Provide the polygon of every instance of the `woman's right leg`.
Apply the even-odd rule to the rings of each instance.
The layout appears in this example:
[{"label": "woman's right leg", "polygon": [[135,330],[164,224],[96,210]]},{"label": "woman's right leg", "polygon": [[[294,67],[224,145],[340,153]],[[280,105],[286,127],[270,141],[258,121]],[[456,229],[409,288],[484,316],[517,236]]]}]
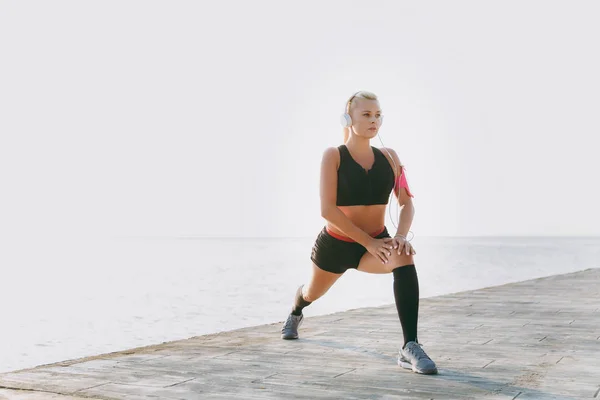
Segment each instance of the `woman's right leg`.
[{"label": "woman's right leg", "polygon": [[308,302],[313,302],[322,297],[343,274],[344,273],[333,273],[322,269],[313,263],[312,266],[312,273],[311,278],[308,284],[302,286],[303,288],[302,292],[304,300]]},{"label": "woman's right leg", "polygon": [[355,244],[342,241],[330,235],[325,226],[317,237],[313,246],[310,258],[313,261],[311,278],[307,284],[299,287],[296,293],[292,309],[282,329],[282,339],[298,339],[298,329],[303,319],[302,309],[309,305],[325,294],[330,288],[348,268],[349,264],[348,257],[352,258],[353,249],[355,251]]},{"label": "woman's right leg", "polygon": [[339,278],[344,273],[334,273],[323,270],[313,263],[311,277],[308,283],[299,287],[296,293],[293,308],[282,329],[282,339],[298,339],[298,329],[303,319],[302,309],[323,296]]}]

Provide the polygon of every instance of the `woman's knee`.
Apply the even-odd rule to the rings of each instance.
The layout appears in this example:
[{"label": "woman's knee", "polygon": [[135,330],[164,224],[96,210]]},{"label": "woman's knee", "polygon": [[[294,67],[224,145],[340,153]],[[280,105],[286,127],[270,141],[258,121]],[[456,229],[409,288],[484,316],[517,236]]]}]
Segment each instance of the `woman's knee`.
[{"label": "woman's knee", "polygon": [[403,254],[398,255],[396,250],[396,252],[392,252],[392,256],[388,256],[388,264],[390,269],[392,270],[398,267],[406,266],[407,265],[414,264],[414,259],[413,255],[409,255]]}]

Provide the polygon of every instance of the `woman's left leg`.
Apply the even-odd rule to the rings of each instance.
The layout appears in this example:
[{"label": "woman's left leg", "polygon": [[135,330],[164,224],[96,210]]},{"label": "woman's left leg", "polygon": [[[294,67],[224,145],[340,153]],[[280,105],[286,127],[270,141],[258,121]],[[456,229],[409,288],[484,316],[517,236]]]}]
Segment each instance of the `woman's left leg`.
[{"label": "woman's left leg", "polygon": [[406,368],[410,368],[417,373],[432,374],[437,373],[437,368],[434,363],[421,348],[418,342],[417,336],[419,301],[419,284],[413,256],[404,254],[397,255],[397,251],[391,251],[387,263],[383,263],[374,256],[367,252],[361,258],[357,270],[370,273],[392,273],[394,278],[393,286],[395,302],[404,337],[404,343],[400,352],[398,364]]},{"label": "woman's left leg", "polygon": [[404,340],[404,345],[411,341],[417,342],[418,308],[419,308],[419,284],[413,256],[404,254],[398,255],[397,252],[392,251],[388,258],[388,263],[384,264],[370,253],[366,252],[361,259],[357,270],[370,273],[392,273],[394,277],[393,287],[396,306],[403,332]]}]

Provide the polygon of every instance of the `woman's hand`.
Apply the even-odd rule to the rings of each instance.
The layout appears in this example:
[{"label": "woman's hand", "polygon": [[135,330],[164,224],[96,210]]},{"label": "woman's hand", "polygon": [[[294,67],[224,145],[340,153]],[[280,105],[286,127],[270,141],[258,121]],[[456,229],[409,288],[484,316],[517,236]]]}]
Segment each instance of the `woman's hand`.
[{"label": "woman's hand", "polygon": [[392,240],[391,242],[393,246],[394,249],[397,249],[399,255],[404,253],[407,255],[412,255],[416,254],[416,252],[409,241],[403,236],[401,235],[396,235]]},{"label": "woman's hand", "polygon": [[388,257],[391,256],[393,249],[392,238],[385,238],[379,239],[373,238],[366,247],[367,251],[378,259],[384,264],[388,262]]}]

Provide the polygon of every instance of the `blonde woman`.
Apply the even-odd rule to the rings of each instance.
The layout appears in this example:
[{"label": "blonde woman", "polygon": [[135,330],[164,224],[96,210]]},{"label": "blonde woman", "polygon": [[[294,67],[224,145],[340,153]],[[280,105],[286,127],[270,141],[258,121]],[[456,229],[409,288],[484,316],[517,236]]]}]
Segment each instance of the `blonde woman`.
[{"label": "blonde woman", "polygon": [[[348,268],[370,273],[393,273],[393,287],[396,306],[405,341],[399,352],[398,364],[417,373],[437,374],[437,367],[422,348],[417,339],[417,330],[419,299],[419,284],[413,257],[416,253],[406,237],[412,224],[414,214],[413,197],[408,186],[403,167],[395,151],[384,147],[380,149],[371,146],[370,140],[377,136],[382,122],[382,113],[377,96],[371,92],[361,91],[354,94],[346,103],[346,112],[341,116],[344,129],[344,143],[337,147],[326,148],[322,157],[320,179],[321,216],[326,220],[326,224],[316,239],[312,251],[312,276],[308,283],[298,288],[291,312],[282,328],[282,339],[297,339],[299,327],[303,320],[302,309],[323,296]],[[402,208],[396,232],[392,238],[384,225],[386,209],[392,190]]]}]

